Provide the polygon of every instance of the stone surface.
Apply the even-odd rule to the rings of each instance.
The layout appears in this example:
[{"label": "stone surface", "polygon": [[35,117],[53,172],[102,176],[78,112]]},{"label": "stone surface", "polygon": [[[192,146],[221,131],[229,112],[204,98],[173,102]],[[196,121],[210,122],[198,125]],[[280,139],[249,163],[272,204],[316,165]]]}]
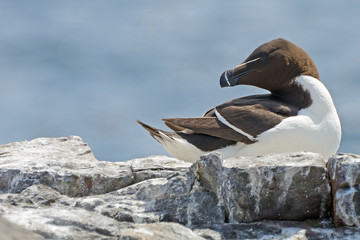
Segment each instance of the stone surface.
[{"label": "stone surface", "polygon": [[[146,178],[163,176],[167,176],[175,171],[185,168],[190,165],[178,160],[164,156],[160,156],[148,159],[137,159],[126,162],[103,162],[96,160],[89,146],[76,136],[72,136],[65,138],[40,138],[29,141],[18,142],[0,146],[0,193],[20,193],[21,191],[34,184],[43,184],[52,187],[61,193],[72,197],[99,194],[110,192],[124,187],[133,184]],[[158,162],[159,165],[163,160],[167,167],[162,169],[152,163]],[[137,167],[138,161],[144,161],[144,165]]]},{"label": "stone surface", "polygon": [[51,187],[68,196],[82,196],[92,194],[99,194],[115,190],[130,184],[134,181],[130,166],[126,164],[100,162],[95,159],[91,150],[87,144],[83,143],[79,137],[69,137],[54,139],[42,138],[21,142],[8,144],[0,147],[0,154],[1,158],[0,169],[0,176],[1,180],[0,187],[0,192],[4,193],[9,192],[14,193],[18,193],[30,186],[34,184],[43,184]]},{"label": "stone surface", "polygon": [[119,220],[137,223],[151,223],[161,221],[181,223],[187,225],[192,225],[224,222],[224,212],[222,206],[218,204],[216,196],[199,185],[191,172],[176,174],[167,178],[158,178],[146,180],[107,194],[91,196],[80,198],[76,201],[76,206],[95,211]]},{"label": "stone surface", "polygon": [[6,211],[3,215],[4,218],[23,226],[32,231],[42,236],[46,239],[203,239],[201,236],[190,229],[176,223],[166,223],[138,224],[116,221],[118,220],[80,208],[64,207],[47,207],[39,208],[23,207],[23,208],[7,206]]},{"label": "stone surface", "polygon": [[[263,221],[251,223],[235,223],[233,224],[229,223],[206,225],[202,226],[202,227],[211,229],[221,234],[222,239],[250,239],[273,240],[277,239],[286,240],[329,240],[327,239],[336,240],[342,240],[346,239],[351,240],[356,239],[360,239],[360,232],[358,228],[341,227],[335,228],[332,222],[328,220],[310,220],[306,221]],[[198,228],[195,232],[199,231]]]},{"label": "stone surface", "polygon": [[[90,201],[83,200],[84,205],[78,204],[83,198],[73,198],[60,194],[55,190],[43,185],[34,185],[29,187],[19,194],[2,194],[0,201],[0,211],[3,217],[14,223],[16,223],[42,236],[46,239],[202,239],[201,234],[196,232],[177,223],[162,223],[157,220],[147,224],[144,219],[137,221],[143,223],[136,223],[119,218],[120,213],[124,214],[120,206],[117,210],[118,216],[111,216],[105,211],[95,211],[96,205],[100,205],[108,200],[107,204],[112,204],[114,209],[117,204],[121,206],[121,200],[116,197],[112,199],[109,195],[108,198],[98,199],[90,204]],[[219,233],[206,229],[214,235]],[[127,202],[122,202],[123,205]]]},{"label": "stone surface", "polygon": [[0,239],[3,240],[25,240],[23,239],[30,240],[40,240],[44,239],[43,237],[37,234],[23,228],[15,224],[9,222],[0,217]]},{"label": "stone surface", "polygon": [[339,154],[329,159],[327,166],[329,170],[332,188],[333,200],[333,217],[336,225],[340,225],[355,226],[360,227],[360,155],[350,154]]},{"label": "stone surface", "polygon": [[[318,155],[310,153],[284,154],[252,158],[222,159],[218,154],[208,154],[192,165],[188,163],[164,156],[154,156],[122,162],[100,162],[95,159],[89,147],[79,137],[56,138],[43,138],[0,146],[0,215],[12,224],[17,224],[46,239],[292,239],[350,239],[360,237],[360,229],[347,227],[335,228],[332,221],[323,219],[330,210],[330,182],[324,160]],[[331,182],[339,180],[337,187],[338,191],[357,188],[357,179],[351,183],[340,173]],[[332,166],[339,166],[330,161],[328,166],[330,173],[339,173]],[[356,170],[348,170],[352,180],[356,174]],[[352,157],[350,155],[337,155],[336,158]],[[352,197],[353,203],[357,201],[356,197]]]},{"label": "stone surface", "polygon": [[265,219],[272,220],[301,220],[311,218],[323,218],[330,209],[331,203],[331,189],[328,181],[325,161],[320,155],[312,153],[305,154],[287,154],[271,155],[263,157],[237,158],[223,160],[220,156],[213,154],[207,155],[197,162],[196,173],[202,185],[208,190],[216,194],[224,208],[229,222],[252,222]]}]

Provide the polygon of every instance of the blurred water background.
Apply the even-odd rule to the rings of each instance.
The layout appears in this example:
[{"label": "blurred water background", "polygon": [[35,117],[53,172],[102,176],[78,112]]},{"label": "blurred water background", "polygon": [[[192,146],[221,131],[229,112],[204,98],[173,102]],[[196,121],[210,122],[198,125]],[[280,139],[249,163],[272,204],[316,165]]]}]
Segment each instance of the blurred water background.
[{"label": "blurred water background", "polygon": [[318,67],[321,79],[331,92],[342,122],[343,134],[340,152],[360,152],[360,6],[360,1],[238,1],[234,0],[224,1],[144,1],[36,1],[0,1],[0,144],[40,137],[56,137],[72,135],[79,135],[88,143],[99,160],[120,161],[157,154],[167,154],[160,144],[155,141],[134,120],[139,119],[151,125],[166,129],[160,119],[174,117],[197,117],[210,108],[231,99],[247,95],[266,92],[253,87],[243,86],[221,89],[219,85],[219,76],[224,70],[238,65],[259,45],[280,36],[299,45],[311,55]]}]

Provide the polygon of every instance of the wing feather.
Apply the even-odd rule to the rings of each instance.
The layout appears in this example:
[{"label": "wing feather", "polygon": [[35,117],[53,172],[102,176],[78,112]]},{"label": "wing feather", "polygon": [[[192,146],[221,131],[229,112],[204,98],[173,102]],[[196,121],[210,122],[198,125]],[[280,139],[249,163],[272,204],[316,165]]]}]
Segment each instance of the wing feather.
[{"label": "wing feather", "polygon": [[185,130],[186,129],[192,130],[193,132],[198,133],[204,134],[228,140],[235,141],[243,142],[249,144],[253,142],[245,136],[239,133],[228,127],[222,123],[215,117],[204,117],[202,118],[177,118],[163,119],[166,125],[173,129]]},{"label": "wing feather", "polygon": [[[242,142],[246,144],[250,144],[255,142],[256,137],[265,131],[275,126],[288,117],[296,115],[299,110],[298,108],[289,105],[275,98],[271,95],[256,95],[258,96],[253,96],[235,99],[218,106],[208,111],[200,118],[175,118],[163,119],[166,125],[175,131],[183,132],[191,130],[190,132],[203,134],[228,140]],[[219,113],[223,119],[217,118],[215,112]],[[244,134],[248,135],[249,137],[245,136]]]}]

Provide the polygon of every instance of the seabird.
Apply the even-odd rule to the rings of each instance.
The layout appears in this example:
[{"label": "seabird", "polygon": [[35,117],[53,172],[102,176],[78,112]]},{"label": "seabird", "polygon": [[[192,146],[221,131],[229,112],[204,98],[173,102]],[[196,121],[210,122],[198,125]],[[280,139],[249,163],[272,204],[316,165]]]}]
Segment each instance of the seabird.
[{"label": "seabird", "polygon": [[256,156],[274,153],[279,153],[303,151],[319,153],[327,158],[336,153],[340,143],[341,135],[341,127],[339,118],[330,93],[319,79],[319,74],[314,62],[304,50],[289,41],[279,38],[266,43],[256,48],[244,62],[232,69],[225,71],[220,78],[220,87],[227,87],[239,85],[250,85],[268,90],[269,94],[247,96],[228,101],[209,110],[200,118],[175,118],[163,119],[166,125],[175,132],[167,132],[150,126],[138,121],[170,154],[179,159],[191,162],[198,160],[201,155],[214,151],[220,152],[226,158],[241,156]]}]

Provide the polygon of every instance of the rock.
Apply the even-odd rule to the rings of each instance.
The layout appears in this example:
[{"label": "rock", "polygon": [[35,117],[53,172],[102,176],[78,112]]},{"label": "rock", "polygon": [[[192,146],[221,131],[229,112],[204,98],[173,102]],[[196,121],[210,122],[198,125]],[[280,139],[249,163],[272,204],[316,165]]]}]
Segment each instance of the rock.
[{"label": "rock", "polygon": [[[126,221],[115,216],[113,217],[103,211],[96,211],[96,207],[102,206],[106,208],[109,205],[103,206],[107,198],[91,202],[88,198],[82,201],[84,205],[78,204],[79,200],[85,198],[71,198],[60,194],[49,187],[42,185],[33,185],[19,194],[3,194],[0,200],[0,212],[2,212],[3,217],[14,223],[19,224],[47,239],[203,239],[201,236],[203,232],[198,233],[177,223],[162,223],[157,220],[150,224],[137,224]],[[108,196],[109,204],[116,205],[120,199],[116,197],[112,198]],[[118,207],[118,213],[121,213],[121,207]],[[127,203],[123,197],[123,204]],[[212,230],[206,229],[208,232]]]},{"label": "rock", "polygon": [[191,165],[191,163],[182,161],[164,156],[151,156],[147,158],[141,158],[135,159],[128,161],[131,165],[131,169],[137,182],[140,182],[148,179],[155,178],[166,178],[178,172],[185,172]]},{"label": "rock", "polygon": [[333,206],[333,217],[336,225],[338,226],[343,225],[360,227],[360,155],[350,154],[339,154],[329,159],[327,166],[330,174],[330,179],[332,184]]},{"label": "rock", "polygon": [[4,194],[0,195],[0,203],[8,204],[12,206],[16,206],[25,208],[29,207],[32,208],[36,208],[60,206],[74,206],[74,199],[69,197],[65,195],[61,195],[60,193],[53,189],[47,186],[43,185],[32,185],[19,194]]},{"label": "rock", "polygon": [[133,224],[124,222],[120,222],[115,219],[80,208],[64,207],[27,208],[7,207],[4,217],[10,221],[15,222],[38,234],[42,235],[46,239],[203,239],[201,236],[190,229],[176,223],[166,223],[138,224]]},{"label": "rock", "polygon": [[182,174],[172,176],[168,178],[163,178],[149,179],[132,185],[105,195],[98,195],[79,198],[76,203],[76,206],[98,212],[117,219],[120,221],[125,221],[137,223],[151,223],[161,221],[181,223],[187,225],[194,225],[224,222],[224,211],[221,205],[219,205],[215,195],[202,188],[191,173],[180,173]]},{"label": "rock", "polygon": [[[0,193],[20,193],[21,191],[34,184],[43,184],[55,189],[60,193],[73,197],[107,193],[127,186],[150,177],[168,176],[179,170],[186,168],[190,164],[168,157],[157,157],[146,159],[137,159],[126,162],[101,162],[95,159],[91,150],[87,144],[83,142],[80,137],[73,136],[65,138],[40,138],[29,141],[18,142],[0,146],[0,155],[1,159],[0,166]],[[164,163],[166,167],[162,169],[155,165],[155,161],[159,164]],[[139,161],[143,161],[145,165],[137,166]]]},{"label": "rock", "polygon": [[30,240],[40,240],[44,239],[43,237],[39,235],[7,221],[0,217],[0,239],[3,240],[25,240],[23,239]]},{"label": "rock", "polygon": [[[309,240],[330,239],[334,240],[353,239],[360,239],[360,233],[359,229],[346,227],[341,227],[335,228],[332,222],[328,220],[310,220],[306,221],[264,221],[249,223],[228,223],[207,225],[203,225],[204,228],[210,228],[220,234],[223,239],[266,239],[301,240]],[[200,231],[197,228],[195,232]]]},{"label": "rock", "polygon": [[127,228],[121,230],[121,239],[150,239],[148,240],[155,239],[164,240],[173,239],[196,240],[205,240],[205,238],[189,229],[179,224],[173,223],[152,223],[148,224],[134,224]]},{"label": "rock", "polygon": [[109,192],[134,183],[134,177],[128,164],[122,163],[110,163],[100,162],[95,159],[91,150],[88,145],[82,142],[81,138],[75,137],[54,139],[48,138],[40,138],[28,141],[7,144],[0,147],[1,164],[0,167],[0,193],[20,193],[21,191],[34,184],[43,184],[49,186],[63,194],[70,196],[81,196],[93,194],[99,194]]},{"label": "rock", "polygon": [[197,163],[195,171],[202,185],[209,191],[214,193],[224,207],[229,222],[252,222],[266,219],[277,220],[301,220],[311,218],[323,218],[330,209],[331,203],[330,186],[327,177],[327,170],[325,166],[325,159],[320,155],[312,153],[302,154],[284,154],[272,155],[261,157],[244,157],[228,159],[222,159],[219,155],[211,154],[204,156]]},{"label": "rock", "polygon": [[[164,156],[154,156],[122,162],[100,162],[95,159],[89,147],[78,137],[57,138],[43,138],[0,146],[0,215],[11,223],[15,223],[47,239],[235,239],[339,239],[360,237],[359,229],[347,227],[335,228],[332,221],[326,218],[331,208],[330,181],[324,159],[316,154],[308,153],[282,154],[251,158],[223,159],[218,154],[210,154],[193,164],[188,163]],[[337,184],[337,193],[348,189],[357,189],[356,169],[345,173],[354,180],[349,180],[340,171],[336,162],[328,165],[330,173],[340,174],[331,180],[333,187]],[[338,198],[337,203],[346,202],[346,194],[341,194],[343,200]],[[350,155],[338,155],[334,158],[350,158]],[[349,209],[349,204],[341,207]],[[352,201],[356,202],[356,193]]]}]

